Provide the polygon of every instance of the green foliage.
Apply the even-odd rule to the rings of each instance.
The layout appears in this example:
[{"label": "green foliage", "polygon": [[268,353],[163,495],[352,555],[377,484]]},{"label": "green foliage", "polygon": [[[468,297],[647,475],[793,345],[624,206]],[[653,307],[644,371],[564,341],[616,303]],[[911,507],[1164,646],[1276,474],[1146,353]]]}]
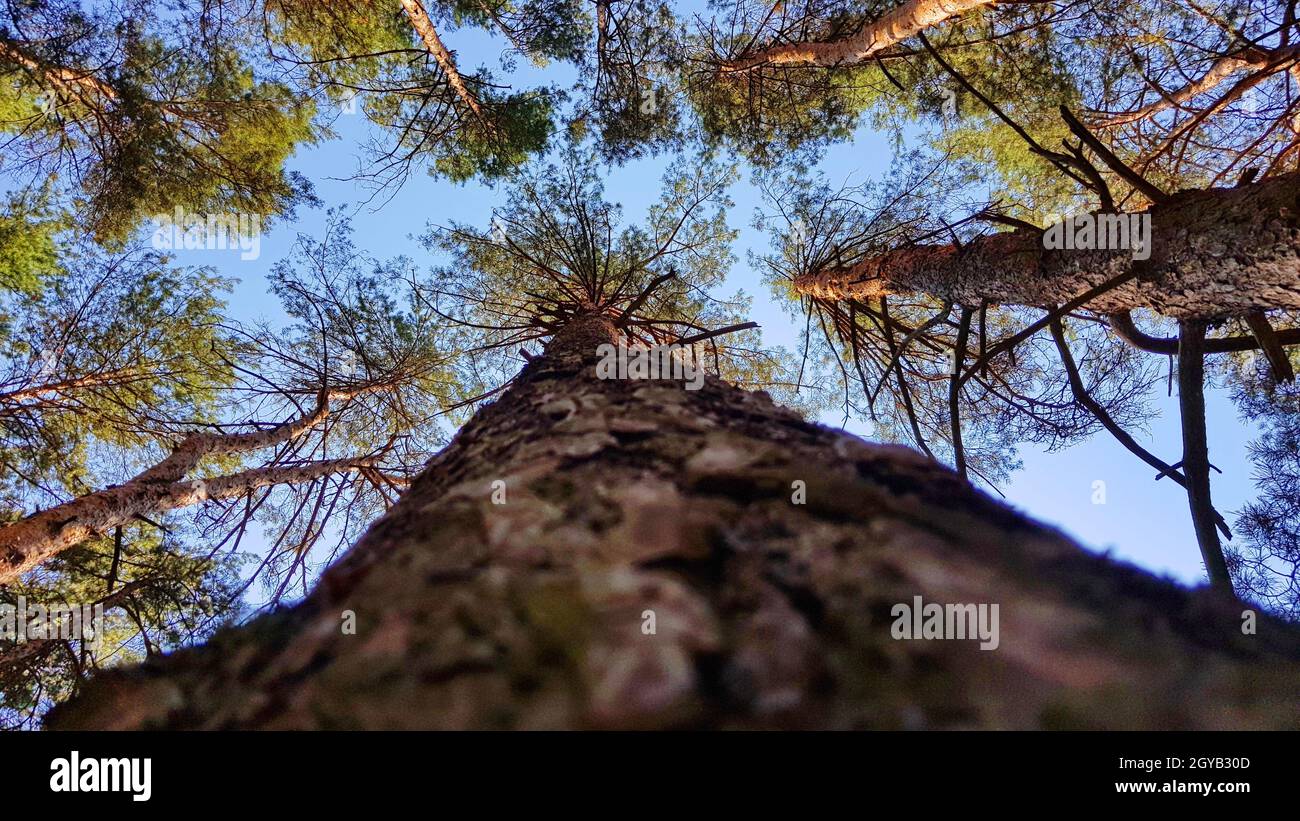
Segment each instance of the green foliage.
[{"label": "green foliage", "polygon": [[[374,153],[381,185],[404,180],[412,165],[422,165],[429,173],[462,182],[478,177],[489,180],[501,178],[545,149],[554,127],[554,101],[564,97],[556,88],[513,92],[495,84],[489,71],[456,65],[466,91],[462,94],[423,43],[398,4],[389,12],[367,2],[320,3],[283,0],[268,5],[276,23],[274,38],[304,56],[309,65],[304,82],[323,89],[336,104],[364,89],[362,108],[370,120],[388,133],[391,142]],[[585,39],[585,15],[573,0],[541,0],[521,4],[474,1],[424,5],[432,18],[447,17],[457,26],[470,25],[503,32],[514,50],[541,64],[550,59],[575,60]]]},{"label": "green foliage", "polygon": [[[750,300],[743,294],[721,299],[710,292],[722,284],[733,261],[730,246],[736,233],[726,223],[727,187],[734,179],[734,170],[707,156],[681,157],[665,171],[659,198],[638,222],[625,223],[620,205],[608,201],[591,147],[570,146],[559,164],[534,163],[512,177],[490,225],[479,227],[457,224],[431,230],[424,239],[426,246],[451,257],[421,286],[440,315],[459,330],[457,369],[463,382],[485,392],[507,381],[518,366],[514,354],[520,345],[547,338],[564,316],[591,310],[618,317],[654,282],[658,283],[641,303],[627,332],[644,342],[665,341],[744,321]],[[699,345],[708,367],[750,386],[767,387],[778,381],[779,362],[758,347],[758,333],[746,331]]]},{"label": "green foliage", "polygon": [[457,182],[464,182],[480,176],[486,180],[501,178],[545,149],[552,130],[552,107],[545,95],[531,92],[513,94],[503,99],[485,99],[484,104],[491,113],[491,123],[476,123],[457,132],[455,141],[449,146],[439,146],[431,151],[432,159],[430,173],[440,173]]},{"label": "green foliage", "polygon": [[[1225,546],[1225,554],[1237,593],[1292,621],[1300,619],[1300,587],[1293,571],[1300,563],[1300,389],[1295,382],[1277,385],[1263,356],[1244,355],[1231,358],[1223,371],[1243,422],[1257,426],[1260,435],[1247,446],[1259,495],[1238,510],[1235,526],[1237,538]],[[1289,349],[1293,367],[1300,365],[1300,351]]]},{"label": "green foliage", "polygon": [[380,262],[354,246],[351,222],[337,210],[330,210],[325,233],[319,240],[301,236],[289,256],[274,265],[269,282],[290,320],[278,333],[285,349],[264,352],[268,367],[289,368],[276,379],[308,390],[324,385],[334,389],[353,389],[358,386],[381,385],[384,389],[359,399],[370,404],[369,411],[345,415],[331,433],[337,444],[364,451],[393,437],[408,437],[431,449],[443,440],[436,421],[442,409],[451,405],[455,384],[448,371],[447,333],[412,282],[412,261],[402,258]]},{"label": "green foliage", "polygon": [[65,3],[20,9],[13,23],[26,39],[0,36],[0,134],[7,132],[6,156],[0,167],[35,183],[61,174],[97,240],[121,244],[144,219],[179,207],[194,213],[280,214],[311,198],[307,181],[283,169],[295,146],[313,141],[313,103],[294,94],[282,83],[256,80],[240,49],[205,36],[190,41],[162,24],[149,31],[136,22],[124,23],[116,15],[130,12],[132,20],[160,20],[160,9],[148,0],[123,0],[120,6],[107,5],[88,15]]},{"label": "green foliage", "polygon": [[212,405],[231,375],[225,359],[230,346],[219,325],[228,283],[206,271],[172,269],[153,253],[107,255],[89,242],[64,242],[59,249],[58,268],[36,293],[14,295],[8,302],[8,321],[0,338],[0,461],[0,499],[8,508],[21,509],[58,487],[76,495],[96,485],[96,453],[105,448],[125,448],[132,461],[153,459],[148,446],[178,422],[208,419]]},{"label": "green foliage", "polygon": [[530,58],[535,65],[544,66],[548,60],[575,62],[581,59],[592,21],[585,4],[579,0],[527,0],[523,2],[508,0],[449,0],[447,4],[451,18],[457,26],[473,25],[490,30],[497,28],[507,37],[514,49]]},{"label": "green foliage", "polygon": [[27,645],[0,638],[0,729],[34,729],[47,708],[74,695],[85,676],[101,668],[140,662],[150,655],[199,642],[240,615],[238,572],[242,557],[228,555],[209,556],[173,538],[161,537],[153,526],[135,525],[114,534],[88,541],[52,560],[37,573],[0,591],[0,605],[17,606],[20,595],[28,607],[79,607],[98,603],[104,608],[101,634],[49,641],[36,654],[20,663],[6,663],[18,652],[32,649]]},{"label": "green foliage", "polygon": [[688,141],[687,109],[682,103],[685,96],[680,69],[685,58],[682,27],[669,3],[660,0],[622,0],[605,4],[597,14],[595,42],[582,65],[577,91],[586,97],[578,103],[569,124],[575,141],[581,143],[588,128],[593,131],[595,149],[605,160],[620,163],[681,147]]},{"label": "green foliage", "polygon": [[875,65],[831,71],[818,68],[764,69],[726,78],[699,76],[689,87],[689,98],[700,119],[702,129],[710,138],[722,144],[734,145],[749,161],[762,166],[782,163],[832,142],[842,141],[851,137],[863,112],[880,99],[881,75]]},{"label": "green foliage", "polygon": [[[312,141],[312,104],[294,96],[287,87],[276,83],[259,83],[233,52],[213,52],[194,62],[166,58],[172,51],[159,41],[138,43],[123,68],[128,77],[137,72],[149,81],[133,88],[122,82],[120,103],[113,111],[130,137],[89,175],[90,209],[102,215],[93,226],[97,236],[120,239],[139,221],[155,214],[168,214],[177,205],[197,213],[237,213],[270,216],[288,211],[305,197],[310,186],[301,177],[283,172],[284,163],[299,144]],[[174,105],[157,102],[163,88],[186,102]],[[176,120],[191,122],[189,127],[177,128]],[[196,136],[193,126],[207,127]]]},{"label": "green foliage", "polygon": [[[891,76],[899,85],[918,92],[885,95],[871,117],[874,124],[902,136],[911,124],[934,124],[940,128],[929,137],[935,154],[976,167],[989,199],[1004,201],[1009,214],[1041,225],[1048,214],[1061,214],[1079,206],[1077,184],[1031,148],[1028,142],[928,54],[890,65]],[[1077,112],[1080,108],[1080,91],[1073,67],[1068,62],[1066,45],[1051,27],[1040,26],[962,48],[943,48],[944,60],[968,83],[1043,147],[1060,151],[1061,141],[1071,136],[1057,109],[1064,105]],[[949,43],[989,38],[1041,17],[1042,12],[1033,9],[991,17],[962,18],[932,36],[938,49]]]},{"label": "green foliage", "polygon": [[[49,205],[47,195],[22,196],[12,194],[0,215],[0,293],[31,297],[36,295],[41,285],[59,269],[57,235],[68,227],[68,220],[54,211]],[[7,325],[8,317],[0,317],[0,323]]]}]

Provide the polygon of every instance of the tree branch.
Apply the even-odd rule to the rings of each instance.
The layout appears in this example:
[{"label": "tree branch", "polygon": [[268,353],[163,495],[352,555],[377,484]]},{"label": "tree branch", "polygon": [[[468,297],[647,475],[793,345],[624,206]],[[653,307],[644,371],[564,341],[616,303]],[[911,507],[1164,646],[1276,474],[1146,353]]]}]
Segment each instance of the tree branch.
[{"label": "tree branch", "polygon": [[[1167,475],[1183,488],[1188,486],[1182,474],[1177,471],[1177,465],[1169,465],[1144,448],[1116,422],[1104,406],[1088,393],[1064,335],[1063,326],[1059,318],[1051,320],[1050,329],[1075,399],[1090,412],[1115,439],[1128,450],[1150,466],[1155,468],[1163,475]],[[1225,537],[1231,540],[1232,534],[1221,514],[1215,511],[1216,524]]]}]

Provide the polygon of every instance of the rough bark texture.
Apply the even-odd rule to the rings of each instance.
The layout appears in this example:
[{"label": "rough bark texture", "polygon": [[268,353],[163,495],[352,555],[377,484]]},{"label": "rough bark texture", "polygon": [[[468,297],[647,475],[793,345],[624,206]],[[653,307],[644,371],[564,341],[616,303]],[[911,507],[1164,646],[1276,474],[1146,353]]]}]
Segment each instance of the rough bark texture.
[{"label": "rough bark texture", "polygon": [[[709,379],[700,391],[684,391],[682,382],[597,380],[595,346],[614,337],[610,323],[593,319],[568,325],[498,401],[478,413],[397,504],[324,578],[304,604],[218,635],[209,645],[101,676],[50,717],[52,728],[164,728],[1163,727],[1299,727],[1300,634],[1263,618],[1257,635],[1241,634],[1241,607],[1205,591],[1191,592],[1092,554],[974,490],[944,467],[906,448],[871,444],[804,420],[765,397]],[[974,641],[894,640],[891,608],[918,595],[927,602],[1000,604],[1000,647],[984,652]],[[340,630],[347,610],[356,612],[356,635]],[[806,482],[806,504],[793,503],[795,481]],[[491,500],[496,480],[505,481],[505,505]],[[655,634],[643,633],[647,610],[655,614]]]},{"label": "rough bark texture", "polygon": [[982,237],[959,250],[952,245],[909,247],[868,259],[854,266],[804,275],[795,282],[800,292],[825,299],[873,298],[885,293],[926,293],[972,307],[988,302],[1050,308],[1129,271],[1138,270],[1139,277],[1089,302],[1089,309],[1110,314],[1145,307],[1178,319],[1238,316],[1257,310],[1300,309],[1300,173],[1294,172],[1243,188],[1180,192],[1150,210],[1152,250],[1148,260],[1135,260],[1128,250],[1046,250],[1038,231],[1020,230]]},{"label": "rough bark texture", "polygon": [[994,0],[907,0],[903,4],[870,23],[855,35],[827,42],[804,42],[785,44],[761,50],[743,59],[724,65],[724,71],[730,72],[747,70],[762,65],[806,65],[823,66],[850,65],[863,62],[884,49],[897,44],[925,29],[979,7],[991,5]]}]

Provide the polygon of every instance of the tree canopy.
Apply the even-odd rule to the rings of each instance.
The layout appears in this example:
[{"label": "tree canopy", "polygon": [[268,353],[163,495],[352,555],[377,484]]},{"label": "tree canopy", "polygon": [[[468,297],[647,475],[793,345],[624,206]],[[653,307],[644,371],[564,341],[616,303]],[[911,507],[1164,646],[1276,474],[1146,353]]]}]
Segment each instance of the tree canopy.
[{"label": "tree canopy", "polygon": [[[0,12],[0,597],[103,603],[112,625],[104,641],[0,642],[0,722],[29,727],[96,669],[202,640],[219,626],[298,597],[396,500],[471,414],[500,395],[569,321],[598,314],[631,346],[677,345],[710,373],[832,424],[861,426],[953,467],[963,480],[1000,493],[1030,447],[1051,453],[1104,435],[1163,480],[1151,493],[1183,492],[1207,575],[1216,588],[1294,620],[1300,609],[1300,414],[1293,377],[1300,359],[1300,32],[1296,1],[918,0],[675,3],[639,0],[12,0]],[[415,171],[491,194],[492,217],[477,223],[448,202],[431,206],[417,257],[368,246],[353,218],[422,183]],[[1212,495],[1216,431],[1206,423],[1206,393],[1229,396],[1258,435],[1248,451],[1257,497],[1238,510],[1219,510]],[[271,317],[231,306],[240,276],[186,252],[246,230],[283,240],[278,260],[252,263]],[[324,202],[302,159],[341,135],[356,144],[348,202]],[[832,178],[825,159],[878,136],[893,154],[870,179]],[[1178,385],[1182,453],[1158,453],[1145,435],[1160,396]],[[790,325],[788,346],[749,319],[758,292]],[[605,178],[639,168],[656,191],[612,191]],[[738,226],[747,222],[767,243],[737,254]],[[750,189],[761,203],[755,215],[737,214],[735,192]],[[180,245],[150,242],[174,214]]]}]

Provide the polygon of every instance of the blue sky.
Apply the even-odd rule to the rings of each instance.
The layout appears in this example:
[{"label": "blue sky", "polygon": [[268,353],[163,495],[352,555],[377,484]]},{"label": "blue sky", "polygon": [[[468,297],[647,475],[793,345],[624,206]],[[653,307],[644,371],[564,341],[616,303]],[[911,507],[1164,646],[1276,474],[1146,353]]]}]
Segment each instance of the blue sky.
[{"label": "blue sky", "polygon": [[[1006,501],[1041,521],[1058,526],[1091,549],[1110,550],[1114,556],[1193,585],[1205,579],[1183,491],[1167,479],[1155,483],[1154,472],[1103,432],[1078,446],[1049,454],[1028,446],[1020,451],[1024,466],[1004,488]],[[479,184],[457,185],[416,173],[388,200],[386,194],[365,206],[369,191],[344,178],[358,167],[358,147],[368,131],[362,114],[340,116],[335,126],[340,137],[298,153],[291,166],[311,179],[326,207],[342,206],[353,215],[356,244],[380,259],[403,254],[421,263],[435,263],[415,240],[430,223],[464,222],[486,226],[502,192]],[[324,209],[303,208],[294,220],[280,220],[263,237],[259,259],[241,262],[236,253],[189,251],[176,255],[179,263],[207,264],[239,281],[231,302],[232,313],[241,320],[279,319],[278,306],[266,287],[265,273],[285,254],[299,231],[317,236],[324,223]],[[758,272],[746,266],[747,251],[765,251],[768,239],[749,224],[761,198],[744,178],[730,191],[736,204],[728,220],[741,233],[733,250],[737,261],[721,294],[743,289],[755,300],[751,317],[762,325],[764,343],[798,350],[798,327],[769,295]],[[1212,461],[1224,472],[1213,476],[1215,505],[1227,515],[1253,496],[1245,447],[1254,430],[1240,422],[1228,397],[1212,390],[1206,397]],[[884,173],[893,158],[887,141],[864,127],[851,143],[831,148],[820,166],[829,179],[862,182]],[[606,170],[606,197],[623,205],[625,218],[635,219],[658,197],[660,177],[667,157]],[[1177,462],[1181,449],[1176,396],[1167,399],[1161,389],[1154,405],[1158,413],[1148,432],[1133,431],[1139,441],[1168,462]],[[494,62],[500,41],[483,51],[487,39],[477,32],[458,31],[451,33],[463,63]],[[539,74],[530,68],[515,76],[525,86],[545,83],[566,86],[573,70],[554,65]],[[1094,503],[1096,481],[1105,482],[1105,504]],[[820,421],[838,427],[841,416],[835,412]],[[865,432],[850,421],[849,431]]]}]

